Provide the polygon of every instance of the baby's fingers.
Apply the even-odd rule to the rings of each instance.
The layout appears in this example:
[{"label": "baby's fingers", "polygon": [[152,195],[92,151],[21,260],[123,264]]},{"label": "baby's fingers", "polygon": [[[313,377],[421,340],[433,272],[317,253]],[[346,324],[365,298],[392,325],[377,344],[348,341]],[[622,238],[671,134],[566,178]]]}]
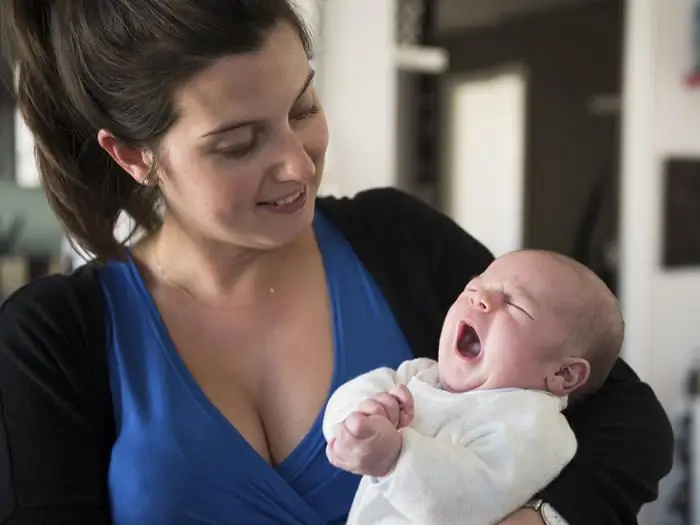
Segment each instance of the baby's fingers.
[{"label": "baby's fingers", "polygon": [[328,442],[326,449],[326,455],[328,460],[330,464],[342,470],[351,471],[351,466],[347,460],[344,456],[343,451],[338,449],[340,448],[336,446],[336,441],[335,440]]},{"label": "baby's fingers", "polygon": [[412,395],[410,391],[405,384],[399,384],[394,387],[389,393],[396,398],[400,404],[402,409],[412,414],[414,411],[414,400]]},{"label": "baby's fingers", "polygon": [[364,401],[358,406],[357,411],[367,416],[377,415],[380,416],[389,417],[384,407],[377,399],[371,398]]},{"label": "baby's fingers", "polygon": [[[373,425],[370,418],[372,417],[359,412],[354,412],[344,421],[344,428],[339,430],[338,437],[339,439],[341,435],[344,437],[346,436],[355,440],[361,440],[371,438],[376,432],[375,425]],[[386,417],[382,415],[381,417]]]},{"label": "baby's fingers", "polygon": [[374,398],[383,408],[386,415],[385,417],[390,421],[392,425],[396,426],[399,420],[400,404],[397,398],[389,392],[382,392],[375,395]]}]

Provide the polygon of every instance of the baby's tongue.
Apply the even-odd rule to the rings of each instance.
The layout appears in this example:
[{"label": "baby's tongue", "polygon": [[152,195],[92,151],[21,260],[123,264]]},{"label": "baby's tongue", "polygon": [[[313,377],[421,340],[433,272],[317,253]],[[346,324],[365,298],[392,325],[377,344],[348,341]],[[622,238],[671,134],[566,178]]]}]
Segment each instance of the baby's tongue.
[{"label": "baby's tongue", "polygon": [[458,349],[461,354],[468,357],[477,357],[481,351],[481,343],[475,330],[470,326],[465,325],[459,338],[458,343]]}]

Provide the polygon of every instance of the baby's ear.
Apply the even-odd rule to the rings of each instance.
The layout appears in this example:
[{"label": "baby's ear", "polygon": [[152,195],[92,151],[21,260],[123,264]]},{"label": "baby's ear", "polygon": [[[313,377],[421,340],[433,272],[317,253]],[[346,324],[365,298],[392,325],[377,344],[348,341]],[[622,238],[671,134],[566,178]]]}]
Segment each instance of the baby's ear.
[{"label": "baby's ear", "polygon": [[547,376],[546,381],[547,388],[553,395],[562,396],[568,395],[582,386],[588,379],[590,375],[590,365],[587,360],[579,357],[565,357],[560,363],[558,368]]}]

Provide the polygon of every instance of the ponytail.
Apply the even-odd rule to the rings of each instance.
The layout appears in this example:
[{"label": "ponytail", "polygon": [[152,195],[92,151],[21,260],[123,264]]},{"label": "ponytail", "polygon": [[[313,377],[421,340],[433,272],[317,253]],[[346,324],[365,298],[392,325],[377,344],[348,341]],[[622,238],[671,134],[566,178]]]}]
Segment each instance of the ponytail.
[{"label": "ponytail", "polygon": [[[101,127],[110,128],[108,116],[104,114],[86,89],[66,91],[80,84],[78,77],[65,79],[59,70],[53,38],[62,38],[62,31],[70,32],[71,27],[57,28],[51,14],[62,8],[60,0],[3,0],[0,19],[4,51],[10,61],[10,68],[18,74],[16,93],[18,107],[35,141],[35,153],[39,175],[49,203],[69,237],[84,250],[103,260],[124,258],[124,247],[115,237],[114,231],[117,219],[123,210],[130,214],[137,226],[150,233],[160,225],[155,206],[159,195],[157,188],[141,186],[122,170],[97,143],[97,132]],[[80,97],[80,105],[75,104],[75,97]],[[100,122],[96,122],[95,115],[101,115]]]}]

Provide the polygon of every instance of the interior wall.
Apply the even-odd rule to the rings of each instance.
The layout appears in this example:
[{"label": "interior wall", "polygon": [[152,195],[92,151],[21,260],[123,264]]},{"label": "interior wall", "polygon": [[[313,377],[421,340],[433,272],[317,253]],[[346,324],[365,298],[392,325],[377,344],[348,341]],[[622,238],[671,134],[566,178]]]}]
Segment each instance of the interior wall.
[{"label": "interior wall", "polygon": [[318,84],[330,128],[330,141],[322,191],[328,193],[351,195],[370,187],[395,185],[397,181],[396,171],[397,159],[397,70],[395,62],[395,30],[396,0],[335,0],[320,2],[320,30],[322,35],[317,48],[322,71]]},{"label": "interior wall", "polygon": [[524,151],[525,101],[527,90],[527,72],[516,66],[478,76],[457,76],[451,79],[444,96],[449,99],[449,108],[447,112],[449,144],[445,144],[445,173],[448,177],[449,190],[445,199],[445,209],[458,224],[488,246],[496,257],[523,247],[522,229],[524,173],[523,155]]},{"label": "interior wall", "polygon": [[[689,370],[700,356],[700,314],[697,297],[700,292],[700,268],[669,270],[661,266],[663,214],[663,161],[673,155],[700,157],[700,89],[687,87],[685,77],[692,63],[692,2],[685,0],[627,0],[627,8],[623,139],[621,253],[622,300],[627,323],[625,355],[640,375],[652,385],[674,421],[686,407],[684,389]],[[666,495],[677,479],[672,475],[665,484],[662,501],[649,510],[648,524],[674,523],[665,514],[670,503]],[[692,443],[695,453],[700,449],[700,441]]]}]

